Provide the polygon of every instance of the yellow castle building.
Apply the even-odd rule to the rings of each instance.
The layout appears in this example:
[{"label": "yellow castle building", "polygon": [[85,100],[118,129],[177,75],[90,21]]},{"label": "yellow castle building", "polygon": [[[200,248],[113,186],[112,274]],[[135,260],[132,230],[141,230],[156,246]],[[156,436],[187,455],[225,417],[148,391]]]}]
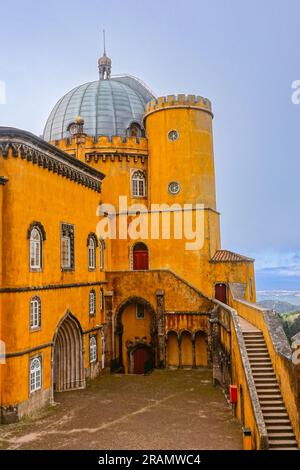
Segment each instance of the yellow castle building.
[{"label": "yellow castle building", "polygon": [[[139,80],[128,75],[111,76],[112,61],[105,53],[98,61],[99,79],[76,87],[61,98],[51,111],[41,138],[22,130],[0,127],[0,255],[1,361],[0,370],[1,422],[10,423],[54,400],[55,393],[85,387],[86,381],[104,373],[144,374],[158,367],[212,367],[215,384],[221,384],[230,399],[236,416],[243,426],[245,449],[297,448],[299,440],[299,385],[291,349],[275,314],[256,306],[254,263],[252,259],[221,248],[219,215],[216,202],[211,103],[208,99],[192,95],[172,95],[158,98]],[[280,439],[282,427],[288,438]]]}]

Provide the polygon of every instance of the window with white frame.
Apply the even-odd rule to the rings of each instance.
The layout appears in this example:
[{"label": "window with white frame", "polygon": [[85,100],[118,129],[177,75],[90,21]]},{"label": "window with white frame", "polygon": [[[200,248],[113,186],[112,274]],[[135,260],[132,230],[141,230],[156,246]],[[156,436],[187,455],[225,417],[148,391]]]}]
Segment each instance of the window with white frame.
[{"label": "window with white frame", "polygon": [[31,229],[30,236],[30,269],[35,270],[40,270],[42,267],[42,237],[40,231],[35,227]]},{"label": "window with white frame", "polygon": [[34,392],[42,388],[42,366],[41,357],[35,357],[30,360],[30,393]]},{"label": "window with white frame", "polygon": [[62,223],[61,226],[61,269],[64,271],[70,271],[74,270],[75,263],[74,260],[74,225],[70,224]]},{"label": "window with white frame", "polygon": [[39,297],[33,297],[30,302],[30,329],[33,330],[41,327],[41,301]]},{"label": "window with white frame", "polygon": [[139,170],[133,170],[131,174],[131,186],[132,196],[135,197],[145,197],[146,195],[146,181],[145,174],[143,171]]},{"label": "window with white frame", "polygon": [[90,363],[96,362],[97,360],[97,340],[95,336],[91,336],[93,337],[90,337],[90,345],[89,343],[90,351]]},{"label": "window with white frame", "polygon": [[88,266],[90,270],[94,270],[96,267],[96,244],[95,239],[91,236],[90,235],[88,242]]},{"label": "window with white frame", "polygon": [[96,294],[94,290],[91,290],[89,294],[89,312],[90,316],[95,316],[96,314]]},{"label": "window with white frame", "polygon": [[100,242],[100,270],[103,270],[105,266],[105,243],[103,239],[101,239]]}]

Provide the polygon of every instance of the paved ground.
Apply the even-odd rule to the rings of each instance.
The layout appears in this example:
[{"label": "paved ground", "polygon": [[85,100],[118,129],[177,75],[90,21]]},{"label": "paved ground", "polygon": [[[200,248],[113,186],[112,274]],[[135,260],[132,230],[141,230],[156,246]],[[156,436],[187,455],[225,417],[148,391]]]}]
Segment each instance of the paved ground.
[{"label": "paved ground", "polygon": [[242,438],[240,426],[233,418],[221,390],[211,387],[211,372],[207,370],[181,370],[171,371],[155,371],[149,376],[108,375],[91,382],[85,390],[61,393],[56,396],[57,405],[44,410],[34,417],[24,419],[20,423],[0,426],[0,449],[158,449],[242,449]]}]

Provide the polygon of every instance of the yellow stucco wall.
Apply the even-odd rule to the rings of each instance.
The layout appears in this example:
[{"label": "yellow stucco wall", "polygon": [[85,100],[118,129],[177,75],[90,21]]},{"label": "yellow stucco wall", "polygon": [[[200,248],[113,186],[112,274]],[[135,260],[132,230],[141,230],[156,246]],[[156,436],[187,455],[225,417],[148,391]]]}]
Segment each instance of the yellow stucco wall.
[{"label": "yellow stucco wall", "polygon": [[[6,185],[0,187],[3,194],[3,210],[2,215],[5,222],[5,229],[2,234],[2,256],[3,264],[1,289],[19,289],[19,292],[1,292],[1,338],[6,342],[7,364],[2,366],[2,393],[1,400],[3,405],[21,403],[29,398],[29,358],[41,352],[43,360],[43,389],[51,388],[51,346],[39,350],[39,346],[51,343],[58,324],[69,309],[78,320],[83,330],[89,330],[102,324],[104,320],[104,311],[100,311],[100,289],[106,275],[100,270],[99,263],[100,251],[97,247],[97,266],[94,272],[88,270],[87,236],[91,232],[95,232],[97,222],[96,209],[99,198],[98,193],[30,162],[14,157],[10,153],[4,160],[1,156],[1,172],[10,179]],[[33,221],[39,221],[46,231],[46,239],[43,243],[43,272],[29,272],[29,241],[27,237],[28,228]],[[62,273],[60,255],[60,222],[75,224],[75,271]],[[39,296],[41,300],[41,328],[35,332],[29,330],[30,299],[34,296]],[[96,291],[96,317],[89,317],[89,294],[91,288]],[[85,336],[85,367],[89,367],[88,332]],[[35,348],[35,350],[17,357],[8,357],[13,353],[20,353]],[[54,289],[53,286],[73,285],[73,288]],[[101,350],[100,336],[98,342],[98,353],[100,358]]]}]

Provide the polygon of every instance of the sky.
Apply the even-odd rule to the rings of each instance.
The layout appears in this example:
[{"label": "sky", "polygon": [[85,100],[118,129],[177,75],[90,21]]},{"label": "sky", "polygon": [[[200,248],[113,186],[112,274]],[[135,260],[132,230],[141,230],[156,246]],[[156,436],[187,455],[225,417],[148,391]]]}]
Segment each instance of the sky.
[{"label": "sky", "polygon": [[300,257],[299,176],[300,172],[299,145],[300,104],[292,103],[292,83],[300,78],[300,2],[296,0],[253,0],[249,1],[233,0],[151,0],[151,2],[126,0],[71,0],[50,0],[46,2],[10,0],[1,4],[0,53],[0,94],[5,82],[6,104],[0,104],[0,125],[19,127],[41,136],[47,117],[57,100],[69,90],[80,84],[97,79],[97,61],[102,52],[102,28],[106,29],[107,51],[113,62],[113,74],[126,73],[139,77],[158,95],[185,93],[202,95],[212,100],[214,115],[214,143],[218,209],[221,213],[222,247],[256,258],[256,281],[258,289],[300,289]]}]

